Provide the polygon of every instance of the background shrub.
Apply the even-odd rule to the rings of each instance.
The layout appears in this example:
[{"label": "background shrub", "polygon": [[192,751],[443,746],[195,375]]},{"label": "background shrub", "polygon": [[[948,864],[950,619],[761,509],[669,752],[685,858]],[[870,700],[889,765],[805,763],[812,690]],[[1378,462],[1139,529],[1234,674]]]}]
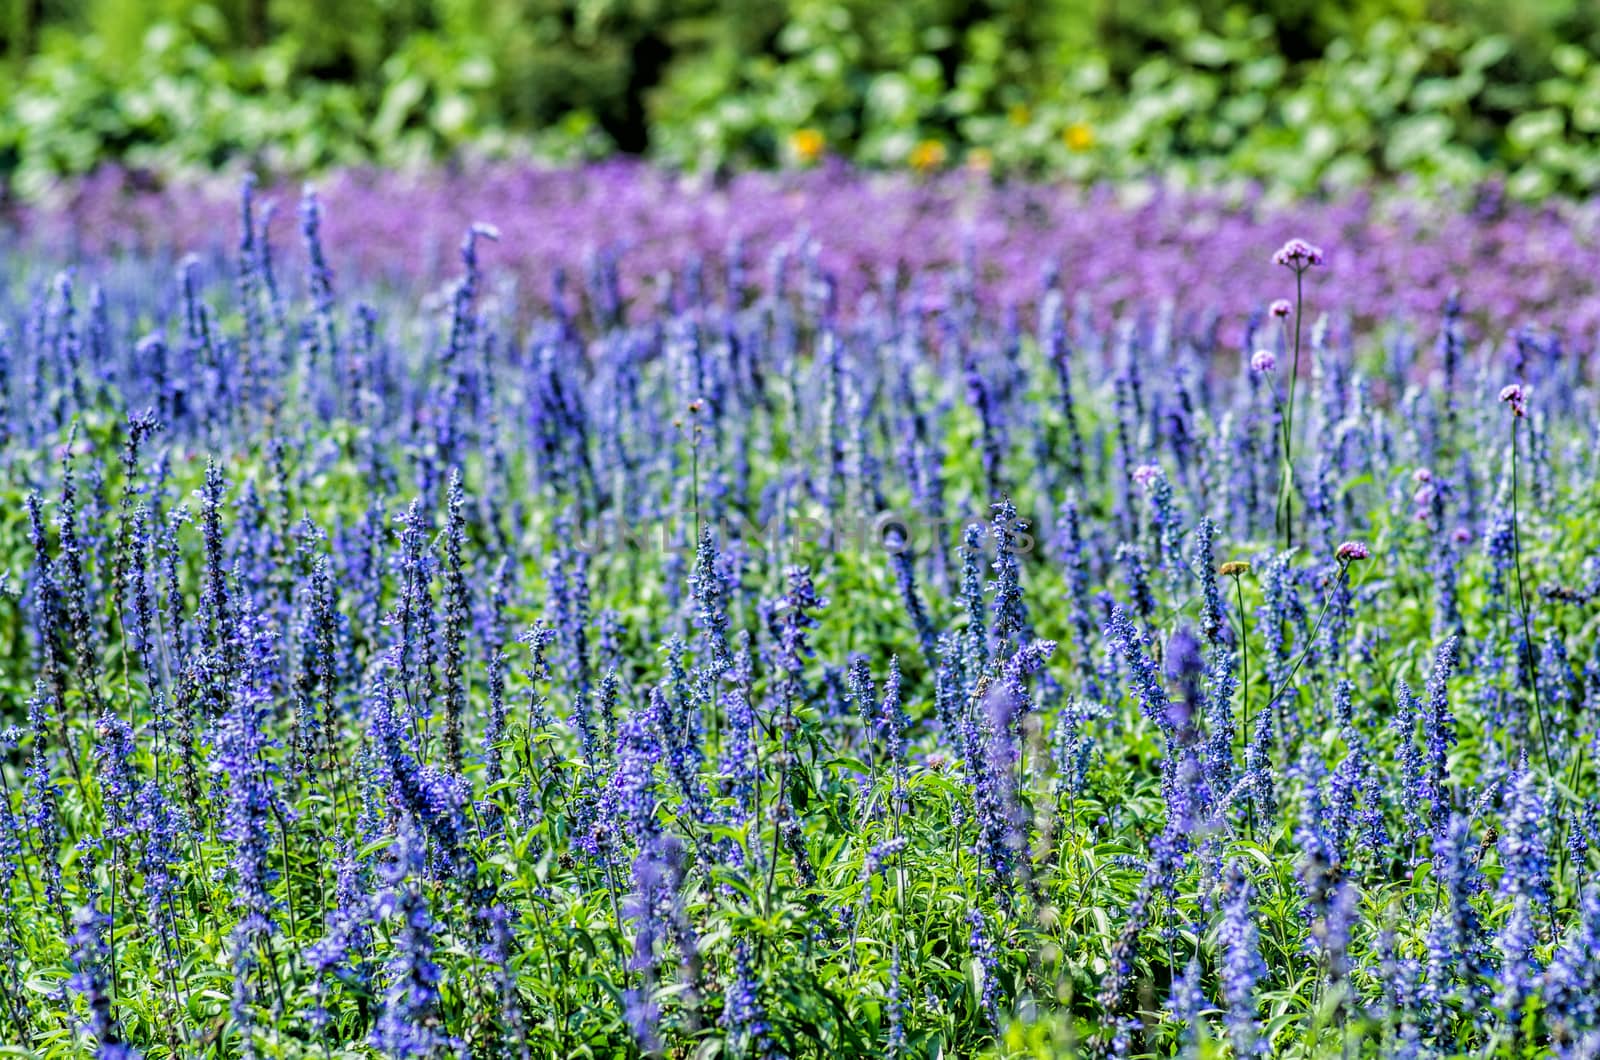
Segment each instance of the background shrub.
[{"label": "background shrub", "polygon": [[327,0],[183,0],[18,0],[0,13],[0,40],[10,74],[0,92],[0,175],[13,193],[34,198],[58,179],[112,160],[152,169],[215,167],[243,155],[253,166],[296,173],[361,159],[393,164],[472,153],[570,160],[623,151],[686,167],[806,165],[835,154],[863,165],[928,169],[957,164],[1091,180],[1158,173],[1181,182],[1234,176],[1304,193],[1397,174],[1464,186],[1498,175],[1518,197],[1588,193],[1599,175],[1600,7],[1578,0],[1507,4],[1476,0],[1257,1],[964,0],[797,0],[755,5],[725,0]]}]

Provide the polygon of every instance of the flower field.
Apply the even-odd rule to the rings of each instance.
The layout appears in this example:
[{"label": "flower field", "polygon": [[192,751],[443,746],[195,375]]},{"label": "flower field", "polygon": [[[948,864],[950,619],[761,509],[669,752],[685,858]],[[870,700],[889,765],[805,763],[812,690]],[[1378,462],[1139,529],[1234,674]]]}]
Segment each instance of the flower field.
[{"label": "flower field", "polygon": [[527,175],[502,170],[427,183],[351,174],[308,192],[94,194],[28,214],[0,269],[0,1056],[178,1058],[1600,1056],[1600,617],[1600,404],[1591,369],[1600,314],[1594,208],[1379,199],[1293,207],[1246,196],[1144,198],[818,171],[693,188],[638,167]]}]

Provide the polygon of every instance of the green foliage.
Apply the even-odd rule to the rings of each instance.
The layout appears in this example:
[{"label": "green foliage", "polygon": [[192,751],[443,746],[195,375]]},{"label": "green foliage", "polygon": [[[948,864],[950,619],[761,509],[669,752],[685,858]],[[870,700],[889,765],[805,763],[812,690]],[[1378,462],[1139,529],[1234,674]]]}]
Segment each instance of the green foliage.
[{"label": "green foliage", "polygon": [[1087,180],[1159,173],[1182,181],[1238,176],[1301,192],[1400,174],[1461,186],[1500,174],[1520,198],[1589,191],[1600,179],[1600,7],[1577,0],[1546,0],[1510,5],[1482,0],[1261,0],[1247,5],[1226,0],[898,0],[796,0],[754,5],[725,0],[326,0],[86,0],[0,9],[0,37],[15,75],[0,90],[0,178],[25,197],[110,159],[140,166],[210,166],[243,155],[255,166],[299,171],[359,160],[392,165],[471,151],[575,159],[613,151],[647,152],[675,166],[810,164],[830,153],[870,166],[930,168],[955,163]]}]

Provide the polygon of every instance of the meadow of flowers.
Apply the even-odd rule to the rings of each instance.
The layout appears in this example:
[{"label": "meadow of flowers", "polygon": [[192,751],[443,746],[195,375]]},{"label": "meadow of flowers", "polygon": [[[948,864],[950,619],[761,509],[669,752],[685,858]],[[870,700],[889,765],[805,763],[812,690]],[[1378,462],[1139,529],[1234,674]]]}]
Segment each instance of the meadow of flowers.
[{"label": "meadow of flowers", "polygon": [[[1258,205],[1116,204],[1015,190],[949,210],[949,184],[873,191],[832,173],[843,200],[770,185],[629,211],[582,191],[590,178],[670,199],[658,178],[615,172],[568,178],[568,213],[519,206],[515,193],[438,205],[308,193],[270,225],[249,184],[227,222],[206,202],[140,246],[86,216],[40,217],[0,264],[0,1054],[43,1057],[1600,1056],[1600,820],[1594,745],[1600,733],[1600,403],[1589,370],[1599,318],[1585,211],[1323,206],[1295,215]],[[419,239],[460,210],[452,278],[435,293]],[[584,239],[571,215],[639,230]]]}]

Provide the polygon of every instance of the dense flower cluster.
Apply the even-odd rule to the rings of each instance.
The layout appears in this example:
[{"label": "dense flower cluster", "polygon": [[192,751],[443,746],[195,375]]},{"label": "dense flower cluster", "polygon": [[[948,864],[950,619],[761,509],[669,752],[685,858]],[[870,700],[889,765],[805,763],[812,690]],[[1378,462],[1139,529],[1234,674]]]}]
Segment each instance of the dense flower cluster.
[{"label": "dense flower cluster", "polygon": [[[1600,1039],[1596,770],[1600,677],[1590,606],[1600,592],[1600,540],[1586,516],[1600,468],[1588,450],[1600,408],[1588,359],[1551,328],[1465,338],[1511,302],[1338,306],[1318,288],[1332,254],[1292,239],[1275,259],[1295,272],[1296,304],[1260,302],[1279,272],[1255,242],[1236,336],[1176,272],[1119,286],[1104,231],[1093,254],[1017,278],[973,256],[887,242],[871,210],[837,233],[764,219],[747,246],[650,242],[700,216],[609,171],[599,175],[668,213],[625,255],[596,220],[592,253],[520,287],[495,259],[559,260],[518,214],[460,228],[454,281],[419,302],[344,242],[343,192],[302,197],[295,257],[247,186],[234,250],[178,264],[93,256],[57,279],[8,257],[0,306],[0,465],[12,472],[13,517],[0,523],[0,653],[13,716],[0,717],[0,1041],[46,1057],[343,1057],[1111,1055],[1582,1056]],[[904,194],[930,208],[954,192],[935,179]],[[1117,223],[1159,231],[1162,204]]]},{"label": "dense flower cluster", "polygon": [[[1301,272],[1311,267],[1324,265],[1325,257],[1322,249],[1299,238],[1293,238],[1286,242],[1273,256],[1274,263],[1287,267],[1297,272]],[[1289,315],[1285,312],[1276,315],[1284,316]]]},{"label": "dense flower cluster", "polygon": [[[319,236],[335,276],[370,277],[427,291],[454,278],[463,231],[491,217],[501,238],[481,255],[489,268],[481,293],[495,299],[500,269],[517,274],[523,294],[548,295],[556,273],[582,283],[596,265],[616,270],[616,284],[602,292],[604,304],[644,315],[666,295],[663,280],[698,259],[705,281],[731,269],[742,282],[759,287],[794,279],[792,271],[767,268],[774,255],[814,259],[832,276],[841,309],[903,272],[921,278],[916,300],[937,313],[965,283],[989,306],[1044,304],[1040,270],[1054,270],[1061,326],[1070,334],[1088,312],[1101,331],[1111,313],[1137,304],[1153,314],[1165,304],[1202,333],[1219,317],[1225,341],[1238,341],[1279,292],[1265,263],[1288,231],[1338,234],[1344,254],[1306,321],[1329,309],[1336,337],[1343,317],[1433,322],[1453,294],[1464,309],[1456,341],[1471,340],[1480,321],[1497,333],[1538,318],[1587,350],[1600,323],[1600,273],[1576,265],[1600,253],[1600,203],[1521,205],[1491,195],[1478,202],[1408,194],[1280,203],[1257,189],[1234,193],[1007,182],[957,172],[919,177],[858,173],[833,164],[784,174],[744,172],[711,181],[615,160],[570,170],[486,163],[426,174],[372,170],[336,172],[318,184]],[[106,169],[23,217],[24,234],[52,250],[133,251],[171,255],[176,248],[234,258],[237,200],[232,184],[152,186],[145,172]],[[287,293],[301,255],[294,246],[296,185],[260,188],[252,254],[261,260],[255,288]],[[1067,353],[1078,360],[1099,349],[1074,346]]]}]

